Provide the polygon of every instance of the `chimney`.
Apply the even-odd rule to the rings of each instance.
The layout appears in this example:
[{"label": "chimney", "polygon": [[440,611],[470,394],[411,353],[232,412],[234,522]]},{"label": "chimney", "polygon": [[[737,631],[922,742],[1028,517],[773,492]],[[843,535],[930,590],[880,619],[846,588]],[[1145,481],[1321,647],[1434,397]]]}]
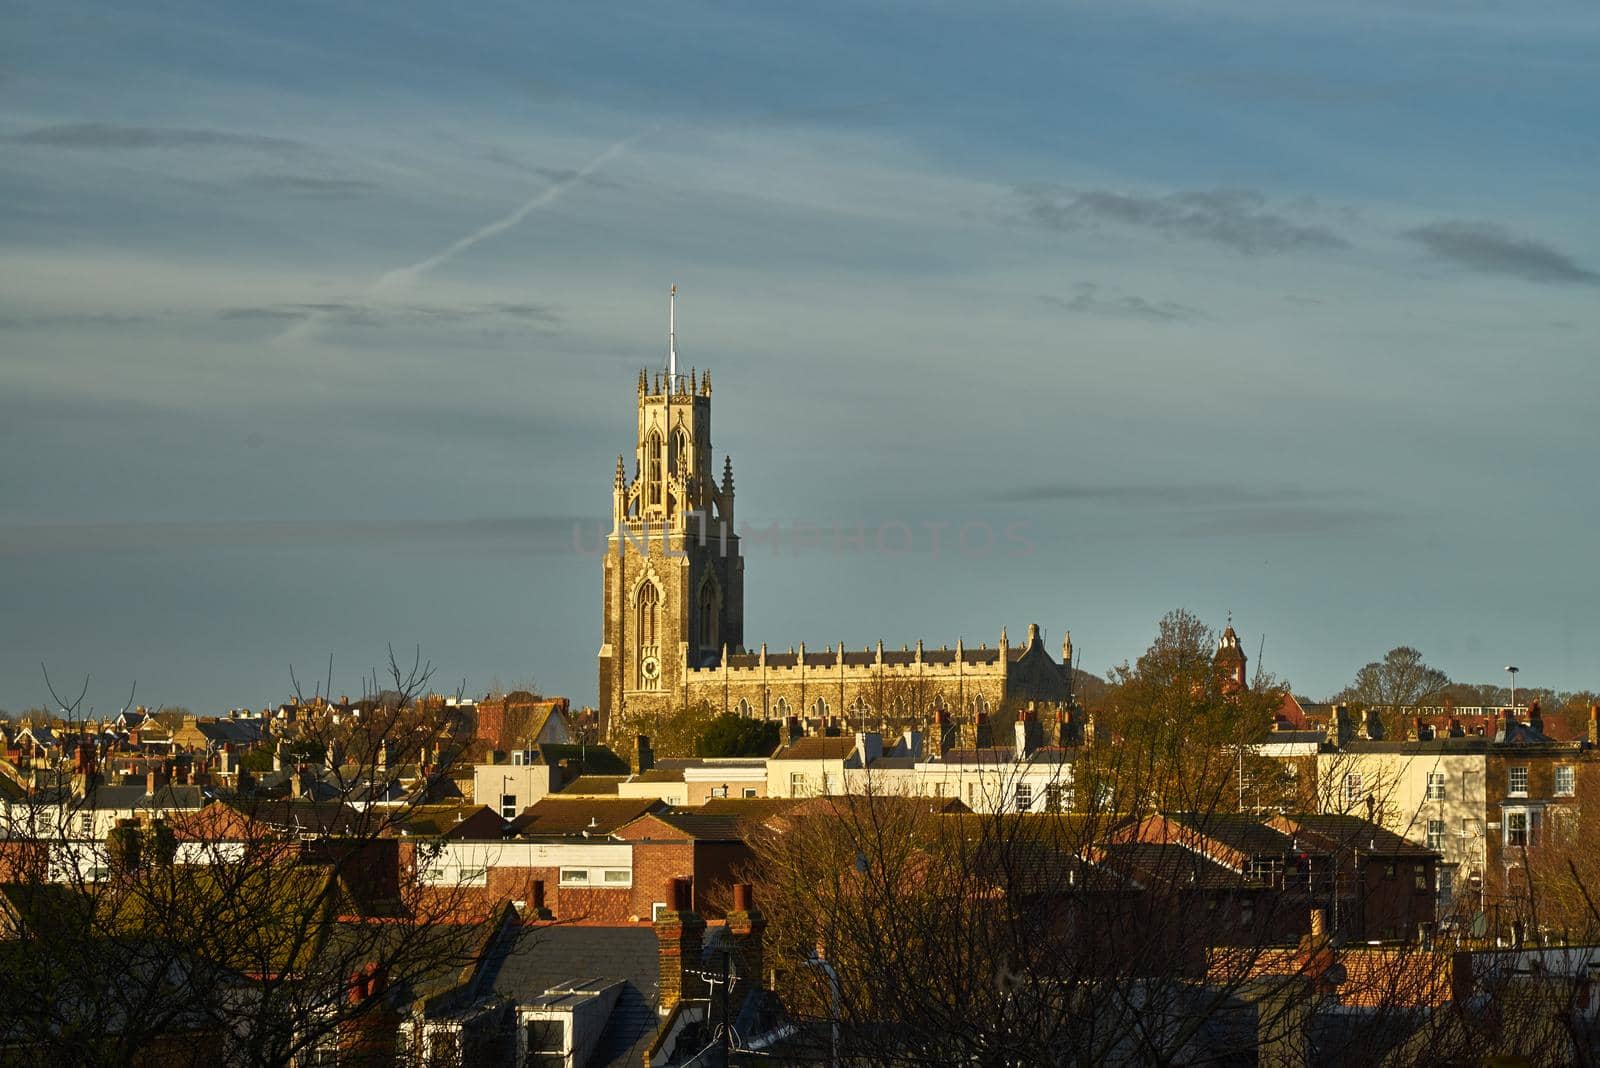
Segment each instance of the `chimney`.
[{"label": "chimney", "polygon": [[641,774],[650,770],[654,767],[655,762],[650,736],[643,734],[637,734],[636,738],[635,771]]},{"label": "chimney", "polygon": [[147,796],[154,796],[158,790],[166,786],[168,781],[164,767],[161,771],[153,770],[149,771],[146,776]]},{"label": "chimney", "polygon": [[733,950],[737,971],[756,987],[762,986],[764,973],[763,937],[767,921],[753,903],[753,887],[747,883],[736,883],[733,887],[733,909],[726,915],[726,928]]},{"label": "chimney", "polygon": [[793,742],[804,736],[804,731],[799,717],[791,714],[786,721],[786,725],[787,741]]},{"label": "chimney", "polygon": [[1543,734],[1542,712],[1539,700],[1535,699],[1529,702],[1527,709],[1527,723],[1529,728],[1536,733]]},{"label": "chimney", "polygon": [[950,720],[948,713],[942,708],[935,709],[932,727],[933,743],[939,757],[942,758],[956,744],[955,729]]},{"label": "chimney", "polygon": [[219,755],[219,774],[230,775],[236,771],[238,766],[233,742],[225,743]]},{"label": "chimney", "polygon": [[1042,724],[1037,720],[1036,714],[1032,709],[1018,712],[1014,729],[1016,754],[1020,757],[1030,755],[1044,743]]},{"label": "chimney", "polygon": [[904,755],[917,759],[923,759],[923,732],[914,728],[908,728],[903,733],[899,747],[904,750]]},{"label": "chimney", "polygon": [[993,727],[986,712],[978,712],[975,717],[974,732],[974,746],[979,749],[992,748],[994,744]]},{"label": "chimney", "polygon": [[1334,706],[1329,718],[1326,741],[1337,748],[1345,748],[1353,738],[1353,730],[1348,706],[1341,704]]},{"label": "chimney", "polygon": [[306,765],[302,763],[297,765],[290,778],[291,788],[291,796],[298,799],[303,796],[307,784],[308,774]]},{"label": "chimney", "polygon": [[349,978],[348,995],[351,1012],[348,1018],[340,1022],[338,1032],[338,1063],[366,1068],[395,1065],[400,1048],[399,1033],[403,1017],[390,1002],[386,970],[378,964],[370,963]]},{"label": "chimney", "polygon": [[1587,736],[1590,745],[1600,747],[1600,703],[1592,704],[1589,709],[1588,731]]},{"label": "chimney", "polygon": [[1326,911],[1319,907],[1312,907],[1310,911],[1310,937],[1314,943],[1322,941],[1326,935]]},{"label": "chimney", "polygon": [[701,991],[701,983],[690,971],[699,967],[705,927],[705,920],[692,911],[692,879],[675,877],[667,882],[667,909],[662,911],[655,921],[659,947],[658,1008],[662,1016],[668,1015],[679,1001],[695,999]]},{"label": "chimney", "polygon": [[856,732],[855,737],[855,753],[863,768],[883,756],[882,735],[878,732]]}]

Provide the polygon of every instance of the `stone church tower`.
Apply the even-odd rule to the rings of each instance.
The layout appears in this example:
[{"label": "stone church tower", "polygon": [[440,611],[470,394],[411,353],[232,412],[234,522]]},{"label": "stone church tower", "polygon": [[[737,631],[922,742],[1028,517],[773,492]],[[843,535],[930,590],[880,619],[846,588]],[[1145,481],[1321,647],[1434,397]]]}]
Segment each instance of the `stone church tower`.
[{"label": "stone church tower", "polygon": [[641,372],[638,380],[636,446],[631,478],[623,457],[618,458],[613,488],[613,524],[604,561],[603,642],[599,655],[599,700],[602,724],[613,731],[632,715],[677,710],[689,705],[688,672],[722,662],[726,652],[743,652],[743,562],[734,525],[732,461],[725,457],[719,482],[715,472],[710,419],[712,390],[710,372],[678,374],[673,330],[666,374]]}]

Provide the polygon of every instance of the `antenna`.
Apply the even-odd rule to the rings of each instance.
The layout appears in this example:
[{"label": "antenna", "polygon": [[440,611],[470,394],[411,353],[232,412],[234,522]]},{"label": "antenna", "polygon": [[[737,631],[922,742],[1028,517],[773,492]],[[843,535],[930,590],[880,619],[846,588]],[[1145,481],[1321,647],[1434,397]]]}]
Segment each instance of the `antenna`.
[{"label": "antenna", "polygon": [[675,283],[671,286],[669,301],[669,357],[668,374],[669,384],[668,389],[669,395],[675,386],[676,372],[675,327],[675,304],[676,288]]}]

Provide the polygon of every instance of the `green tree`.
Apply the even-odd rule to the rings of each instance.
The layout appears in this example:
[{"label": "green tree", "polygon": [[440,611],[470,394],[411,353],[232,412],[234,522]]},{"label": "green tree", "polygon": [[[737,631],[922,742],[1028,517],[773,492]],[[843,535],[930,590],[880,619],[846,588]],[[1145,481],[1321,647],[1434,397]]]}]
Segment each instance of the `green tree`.
[{"label": "green tree", "polygon": [[701,736],[699,747],[700,755],[708,757],[763,757],[771,754],[778,745],[780,734],[777,722],[757,720],[725,712],[711,721]]}]

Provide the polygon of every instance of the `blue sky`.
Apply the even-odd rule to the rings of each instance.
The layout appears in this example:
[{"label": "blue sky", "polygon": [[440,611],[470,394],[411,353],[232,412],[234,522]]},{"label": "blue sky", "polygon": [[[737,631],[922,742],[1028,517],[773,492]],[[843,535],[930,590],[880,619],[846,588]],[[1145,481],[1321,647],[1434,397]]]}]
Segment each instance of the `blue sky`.
[{"label": "blue sky", "polygon": [[680,285],[680,354],[715,373],[715,446],[733,455],[742,521],[825,532],[820,545],[749,549],[746,640],[774,645],[987,641],[1039,621],[1054,646],[1068,627],[1090,671],[1139,654],[1171,607],[1234,623],[1268,668],[1321,697],[1394,644],[1412,643],[1455,678],[1493,682],[1514,661],[1525,685],[1600,685],[1596,502],[1600,224],[1596,219],[1600,21],[1590,4],[1133,3],[764,5],[12,4],[0,57],[0,708],[44,703],[40,661],[61,677],[91,675],[89,701],[113,708],[137,678],[141,700],[209,711],[284,697],[291,665],[349,692],[390,642],[433,658],[441,685],[525,681],[593,701],[600,569],[571,530],[606,515],[614,456],[629,449],[636,369],[663,360],[666,286]]}]

